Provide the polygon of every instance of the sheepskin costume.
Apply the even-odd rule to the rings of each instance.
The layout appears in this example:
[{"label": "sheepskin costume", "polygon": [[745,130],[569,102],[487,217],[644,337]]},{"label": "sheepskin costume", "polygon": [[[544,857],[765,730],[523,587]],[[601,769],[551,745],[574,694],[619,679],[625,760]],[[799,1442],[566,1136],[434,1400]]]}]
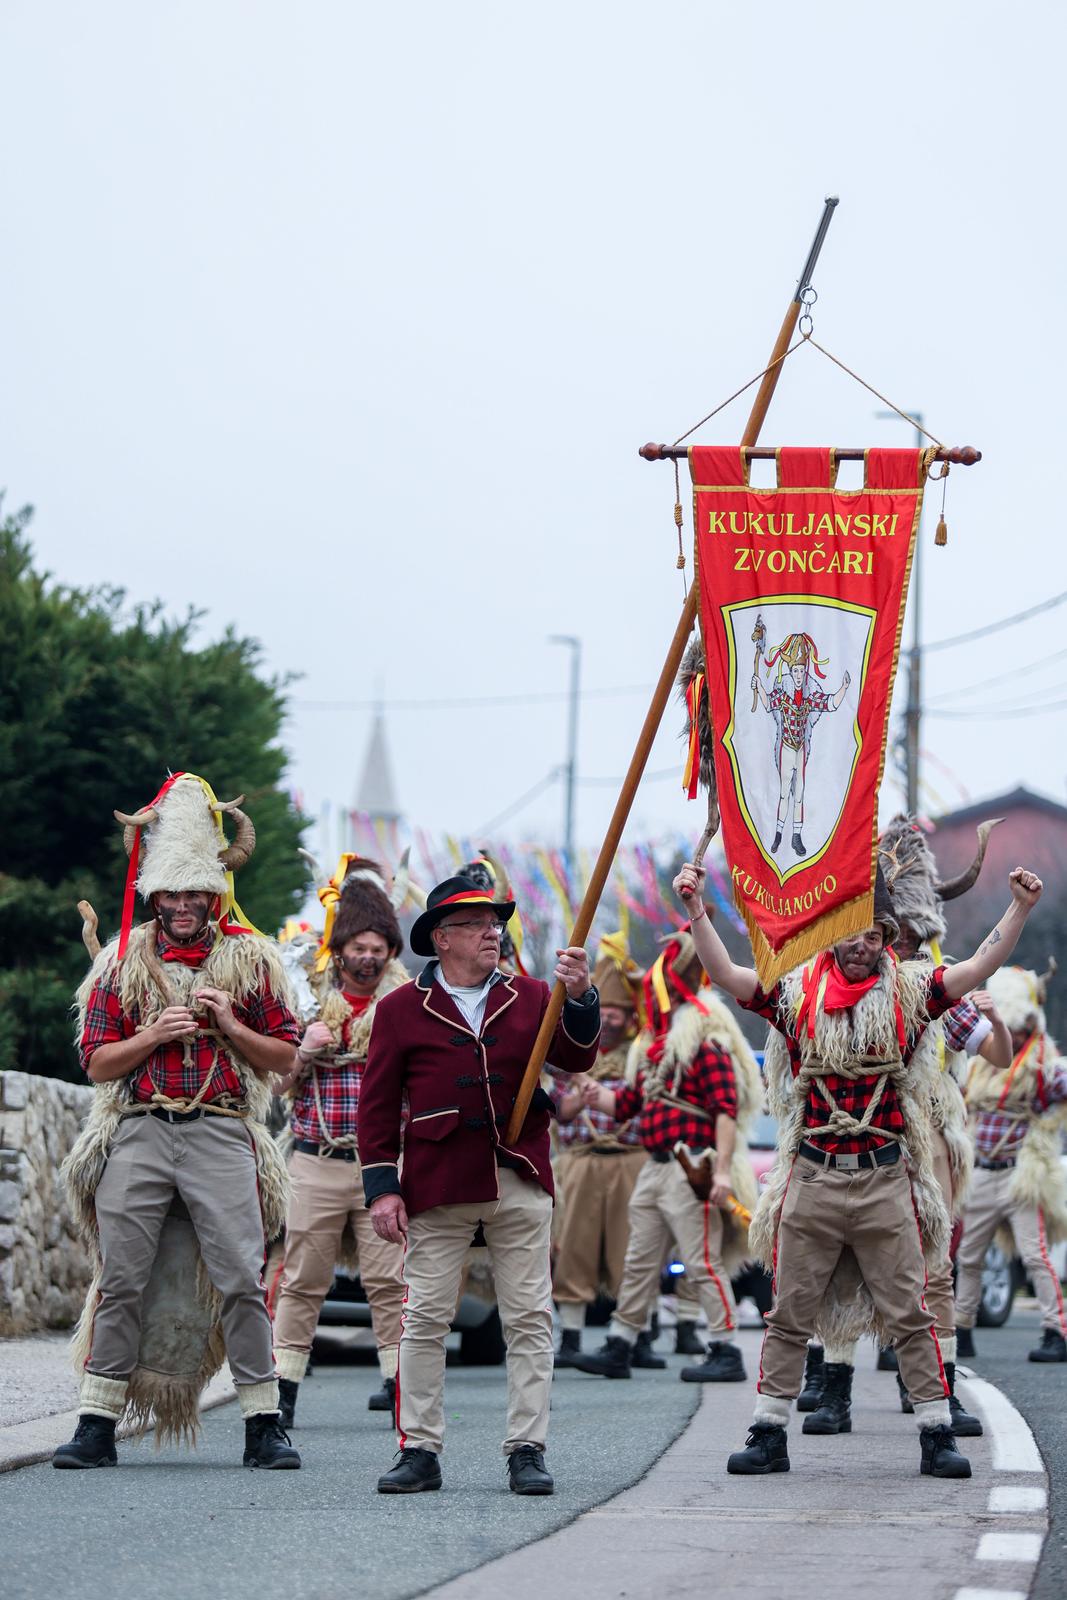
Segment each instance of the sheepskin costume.
[{"label": "sheepskin costume", "polygon": [[[763,1091],[758,1064],[731,1011],[710,987],[702,987],[689,1002],[673,1003],[658,1060],[653,1062],[648,1053],[657,1036],[647,1029],[632,1042],[626,1066],[626,1080],[633,1085],[639,1073],[644,1073],[643,1090],[646,1104],[660,1097],[676,1097],[686,1073],[704,1044],[714,1044],[729,1055],[733,1065],[737,1098],[736,1140],[731,1167],[731,1190],[746,1211],[754,1212],[759,1190],[748,1152],[746,1133],[763,1107]],[[732,1275],[751,1254],[748,1225],[732,1212],[724,1212],[722,1259],[727,1273]]]},{"label": "sheepskin costume", "polygon": [[[101,982],[117,992],[124,1013],[149,1027],[167,1006],[180,1005],[202,1015],[194,991],[215,986],[239,1006],[266,986],[290,1009],[296,1004],[274,943],[238,921],[231,874],[249,858],[256,842],[252,824],[234,802],[218,802],[206,782],[188,773],[169,778],[151,805],[131,816],[118,812],[137,885],[147,902],[155,892],[205,891],[218,897],[214,947],[199,968],[159,961],[155,920],[132,929],[125,920],[122,935],[97,953],[75,999],[76,1039],[80,1039],[92,990]],[[201,1391],[226,1358],[220,1319],[221,1299],[208,1280],[191,1220],[175,1195],[142,1304],[142,1327],[138,1361],[128,1385],[123,1420],[141,1430],[155,1423],[157,1448],[170,1440],[196,1442]],[[116,1132],[124,1116],[145,1115],[151,1104],[133,1100],[129,1076],[96,1085],[87,1123],[62,1167],[73,1217],[95,1268],[72,1344],[75,1369],[82,1376],[90,1349],[101,1263],[94,1197]],[[266,1125],[272,1091],[227,1039],[226,1050],[242,1086],[242,1104],[226,1109],[244,1120],[254,1147],[265,1236],[269,1240],[283,1229],[289,1198],[288,1173]],[[220,824],[223,813],[235,817],[238,837],[229,846]]]},{"label": "sheepskin costume", "polygon": [[[879,982],[849,1010],[816,1013],[814,1039],[801,1032],[801,1070],[794,1079],[786,1040],[775,1027],[769,1031],[764,1060],[764,1081],[769,1107],[780,1123],[776,1161],[755,1212],[749,1233],[750,1253],[772,1270],[781,1210],[799,1146],[806,1136],[805,1111],[811,1079],[831,1075],[849,1078],[874,1076],[868,1056],[880,1061],[894,1084],[907,1130],[901,1146],[908,1166],[925,1255],[936,1260],[948,1249],[949,1219],[934,1172],[929,1105],[939,1068],[936,1034],[928,1026],[906,1067],[901,1060],[897,1036],[894,997],[899,1003],[907,1036],[912,1037],[925,1026],[928,967],[916,962],[900,964],[885,950],[878,965]],[[867,1332],[889,1341],[851,1251],[844,1250],[819,1314],[819,1328],[826,1345],[843,1345]],[[803,1000],[805,967],[797,967],[781,981],[779,1015],[793,1029]]]},{"label": "sheepskin costume", "polygon": [[[1018,967],[1006,967],[993,974],[987,986],[1006,1025],[1013,1032],[1029,1031],[1031,1038],[1010,1067],[1000,1071],[979,1057],[973,1061],[966,1089],[966,1106],[973,1117],[981,1112],[997,1110],[1028,1126],[1018,1157],[1009,1195],[1014,1206],[1040,1208],[1050,1245],[1067,1236],[1067,1191],[1061,1161],[1061,1132],[1067,1125],[1067,1106],[1059,1105],[1044,1113],[1035,1108],[1042,1072],[1060,1059],[1056,1042],[1048,1035],[1043,1004],[1048,976]],[[1015,1250],[1008,1228],[996,1236],[1010,1255]]]}]

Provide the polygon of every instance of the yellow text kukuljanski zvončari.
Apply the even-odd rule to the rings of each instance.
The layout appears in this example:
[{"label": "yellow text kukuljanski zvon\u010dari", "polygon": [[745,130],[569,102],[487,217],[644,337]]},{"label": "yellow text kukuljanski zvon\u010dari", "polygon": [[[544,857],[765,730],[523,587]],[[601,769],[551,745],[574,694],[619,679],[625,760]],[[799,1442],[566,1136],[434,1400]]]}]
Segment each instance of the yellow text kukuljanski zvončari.
[{"label": "yellow text kukuljanski zvon\u010dari", "polygon": [[809,514],[718,511],[708,512],[708,530],[713,536],[812,540],[810,547],[760,548],[750,545],[734,545],[735,571],[759,571],[764,566],[769,573],[841,574],[863,576],[873,573],[874,548],[869,545],[860,550],[822,544],[824,539],[870,539],[895,537],[900,514],[880,515],[867,512]]}]

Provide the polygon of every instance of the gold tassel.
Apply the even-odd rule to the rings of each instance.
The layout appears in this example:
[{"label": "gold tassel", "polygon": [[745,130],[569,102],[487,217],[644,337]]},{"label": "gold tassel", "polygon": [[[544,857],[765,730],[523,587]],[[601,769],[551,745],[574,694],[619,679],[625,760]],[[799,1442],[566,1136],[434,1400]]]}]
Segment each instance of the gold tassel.
[{"label": "gold tassel", "polygon": [[947,528],[943,513],[937,524],[934,542],[936,546],[943,547],[947,544]]}]

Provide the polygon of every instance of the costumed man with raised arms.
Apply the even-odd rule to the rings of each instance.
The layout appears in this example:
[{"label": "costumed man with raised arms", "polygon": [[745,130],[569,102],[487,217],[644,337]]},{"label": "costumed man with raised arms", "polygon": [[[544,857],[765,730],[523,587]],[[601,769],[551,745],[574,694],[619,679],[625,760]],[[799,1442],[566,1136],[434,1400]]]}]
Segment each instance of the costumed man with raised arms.
[{"label": "costumed man with raised arms", "polygon": [[561,1339],[554,1365],[567,1368],[581,1352],[581,1336],[587,1309],[595,1301],[603,1283],[612,1299],[618,1298],[629,1234],[628,1205],[647,1155],[633,1122],[616,1123],[614,1118],[586,1105],[581,1089],[591,1080],[614,1092],[625,1088],[627,1058],[636,1025],[636,1012],[642,974],[629,956],[625,935],[619,931],[602,938],[592,978],[600,996],[601,1030],[599,1056],[587,1076],[578,1081],[554,1079],[551,1091],[557,1115],[555,1176],[562,1218],[556,1241],[553,1288],[561,1325]]},{"label": "costumed man with raised arms", "polygon": [[1059,1277],[1049,1257],[1049,1246],[1067,1234],[1067,1190],[1061,1158],[1063,1131],[1067,1123],[1067,1064],[1047,1030],[1044,1002],[1053,967],[1043,975],[1017,967],[1004,967],[989,981],[989,990],[1011,1034],[1012,1058],[1005,1071],[976,1058],[966,1084],[966,1099],[975,1145],[975,1169],[963,1212],[963,1234],[957,1256],[956,1312],[960,1355],[975,1356],[972,1329],[980,1302],[983,1259],[998,1230],[1010,1234],[1030,1278],[1041,1309],[1042,1342],[1028,1353],[1031,1363],[1067,1362],[1067,1320]]},{"label": "costumed man with raised arms", "polygon": [[881,872],[874,888],[874,923],[763,991],[754,970],[734,963],[703,910],[703,871],[687,863],[674,881],[681,900],[692,907],[694,940],[712,980],[771,1024],[765,1067],[769,1081],[782,1075],[773,1052],[786,1052],[794,1090],[788,1106],[774,1106],[780,1116],[779,1159],[752,1222],[753,1250],[775,1269],[775,1303],[767,1318],[755,1412],[746,1446],[729,1457],[728,1472],[755,1475],[789,1470],[786,1430],[791,1404],[800,1391],[806,1350],[824,1297],[845,1248],[850,1248],[896,1351],[920,1433],[920,1471],[937,1477],[968,1478],[971,1466],[955,1447],[941,1353],[926,1303],[924,1245],[935,1260],[947,1249],[948,1216],[934,1175],[929,1120],[918,1105],[911,1064],[928,1024],[989,978],[1012,951],[1043,886],[1035,875],[1019,867],[1010,874],[1011,904],[999,924],[971,958],[949,967],[896,962],[890,948],[899,931]]},{"label": "costumed man with raised arms", "polygon": [[380,999],[411,980],[398,958],[404,941],[380,865],[358,856],[344,855],[331,882],[318,892],[326,911],[326,926],[311,983],[319,1003],[318,1015],[305,1032],[292,1075],[278,1086],[292,1096],[290,1173],[293,1191],[288,1221],[284,1267],[275,1314],[274,1332],[283,1426],[292,1426],[299,1385],[305,1374],[320,1311],[338,1262],[358,1271],[371,1314],[383,1387],[369,1399],[369,1409],[392,1412],[404,1291],[402,1246],[377,1236],[367,1213],[356,1139],[360,1089],[376,1007]]},{"label": "costumed man with raised arms", "polygon": [[630,1378],[634,1349],[657,1297],[665,1251],[673,1237],[688,1280],[705,1313],[711,1338],[704,1361],[680,1372],[686,1382],[736,1382],[746,1378],[740,1349],[731,1339],[738,1321],[729,1274],[747,1255],[747,1226],[732,1206],[751,1212],[758,1191],[743,1135],[762,1105],[759,1069],[736,1021],[709,988],[691,933],[683,930],[670,938],[644,981],[648,1027],[635,1042],[628,1080],[620,1089],[594,1083],[585,1090],[587,1104],[618,1121],[633,1117],[647,1157],[630,1200],[630,1238],[616,1307],[604,1346],[596,1353],[572,1358],[578,1370],[610,1378]]},{"label": "costumed man with raised arms", "polygon": [[[283,1227],[289,1187],[283,1162],[265,1126],[273,1075],[290,1071],[300,1033],[275,945],[246,925],[234,901],[232,872],[251,856],[256,834],[236,802],[220,804],[204,780],[181,772],[169,779],[148,807],[123,821],[130,863],[122,933],[99,954],[77,997],[80,1056],[96,1092],[88,1123],[64,1166],[73,1210],[96,1268],[74,1345],[82,1373],[78,1426],[73,1440],[52,1457],[55,1467],[84,1468],[116,1464],[115,1428],[122,1418],[156,1426],[157,1440],[196,1436],[201,1389],[227,1359],[245,1425],[245,1466],[296,1469],[301,1463],[279,1423],[279,1397],[262,1275],[266,1241]],[[148,922],[131,929],[134,884],[151,911]],[[237,821],[236,840],[227,846],[220,819],[228,811]]]},{"label": "costumed man with raised arms", "polygon": [[[458,875],[435,887],[409,935],[413,952],[431,959],[415,981],[384,997],[377,1009],[360,1096],[359,1141],[364,1187],[374,1226],[382,1239],[406,1243],[405,1276],[407,1288],[398,1375],[399,1458],[377,1483],[381,1493],[411,1493],[440,1489],[444,1423],[445,1340],[455,1311],[465,1259],[479,1227],[489,1250],[507,1349],[508,1419],[504,1443],[510,1491],[524,1495],[551,1494],[554,1483],[544,1464],[553,1368],[550,1250],[553,1187],[549,1143],[550,1099],[538,1088],[516,1139],[506,1145],[506,1130],[549,999],[548,984],[499,969],[500,939],[516,907],[467,878]],[[597,991],[590,985],[586,952],[577,946],[559,952],[555,975],[567,993],[549,1057],[561,1071],[583,1072],[595,1065],[600,1024]]]},{"label": "costumed man with raised arms", "polygon": [[[961,999],[927,1028],[912,1060],[916,1113],[928,1119],[934,1176],[949,1216],[958,1214],[971,1176],[971,1143],[967,1133],[961,1081],[969,1058],[978,1052],[998,1066],[1011,1060],[1010,1038],[987,993],[979,990],[973,997]],[[940,943],[946,932],[943,904],[965,893],[978,879],[992,823],[981,825],[975,859],[955,878],[942,882],[922,827],[916,820],[900,814],[892,819],[879,839],[879,858],[900,932],[892,948],[899,962],[918,962],[930,970],[941,961]],[[796,1403],[798,1411],[809,1411],[802,1429],[807,1434],[832,1435],[851,1431],[851,1395],[856,1341],[865,1334],[885,1335],[872,1300],[849,1250],[835,1271],[816,1322],[818,1346],[809,1348],[804,1390]],[[943,1358],[954,1435],[981,1436],[981,1420],[966,1411],[955,1394],[956,1339],[952,1260],[948,1248],[927,1261],[926,1298]],[[793,1076],[778,1055],[784,1079],[770,1091],[789,1101]],[[910,1415],[913,1404],[898,1370],[902,1409]]]}]

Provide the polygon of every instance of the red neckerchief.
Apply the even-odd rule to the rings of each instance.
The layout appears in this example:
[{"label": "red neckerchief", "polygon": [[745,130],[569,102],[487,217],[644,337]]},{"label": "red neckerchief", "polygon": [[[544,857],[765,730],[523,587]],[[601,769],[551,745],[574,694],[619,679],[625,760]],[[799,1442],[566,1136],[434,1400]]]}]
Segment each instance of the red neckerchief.
[{"label": "red neckerchief", "polygon": [[[834,954],[831,950],[822,952],[813,966],[805,969],[803,980],[803,997],[797,1016],[798,1031],[805,1027],[809,1040],[814,1038],[816,1019],[820,1004],[823,1012],[828,1013],[851,1008],[878,983],[880,975],[877,971],[867,978],[854,982],[847,980],[838,965]],[[906,1037],[901,1009],[894,982],[894,1005],[897,1036],[901,1051],[906,1047]]]},{"label": "red neckerchief", "polygon": [[352,1016],[357,1017],[363,1015],[371,1004],[373,996],[361,996],[342,990],[343,996],[350,1009]]},{"label": "red neckerchief", "polygon": [[164,963],[179,963],[190,968],[198,968],[204,963],[211,951],[213,944],[213,937],[209,932],[191,945],[178,945],[166,939],[165,935],[157,935],[157,952]]},{"label": "red neckerchief", "polygon": [[803,691],[797,689],[794,693],[794,705],[798,708],[802,707],[803,703]]}]

